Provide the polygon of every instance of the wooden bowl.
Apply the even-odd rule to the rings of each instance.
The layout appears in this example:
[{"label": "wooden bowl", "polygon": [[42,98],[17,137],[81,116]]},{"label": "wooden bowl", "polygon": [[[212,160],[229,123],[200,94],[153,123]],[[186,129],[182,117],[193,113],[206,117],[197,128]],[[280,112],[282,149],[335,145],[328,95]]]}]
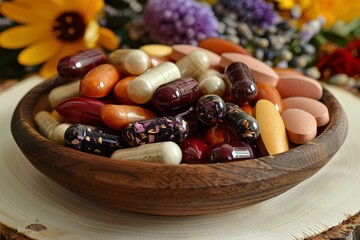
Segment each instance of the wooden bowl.
[{"label": "wooden bowl", "polygon": [[142,213],[160,215],[197,215],[228,211],[256,204],[285,192],[314,174],[327,163],[342,145],[347,135],[348,126],[346,116],[341,106],[331,93],[325,90],[321,101],[328,107],[330,115],[330,123],[322,129],[320,134],[312,141],[275,156],[268,156],[250,160],[224,163],[185,165],[167,165],[122,161],[80,152],[52,142],[40,135],[34,121],[34,115],[41,110],[51,110],[47,98],[48,92],[60,84],[55,80],[48,80],[34,88],[24,96],[18,105],[13,115],[11,129],[16,142],[25,155],[38,170],[64,187],[87,198],[109,207]]}]

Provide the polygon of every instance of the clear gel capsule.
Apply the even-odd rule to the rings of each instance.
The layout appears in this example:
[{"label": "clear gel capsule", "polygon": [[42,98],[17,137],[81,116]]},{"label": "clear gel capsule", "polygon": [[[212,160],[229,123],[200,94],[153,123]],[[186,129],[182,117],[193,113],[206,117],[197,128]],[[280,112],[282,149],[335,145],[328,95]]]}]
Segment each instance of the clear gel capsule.
[{"label": "clear gel capsule", "polygon": [[237,142],[223,142],[216,145],[214,147],[211,152],[211,162],[225,162],[250,159],[254,158],[254,152],[251,145],[249,143],[245,142],[241,142],[235,141]]},{"label": "clear gel capsule", "polygon": [[236,133],[237,137],[242,141],[248,141],[250,142],[256,140],[258,137],[260,132],[259,125],[255,118],[254,118],[245,111],[240,108],[240,107],[234,104],[230,103],[226,103],[226,108],[227,110],[224,119],[225,126],[227,127],[228,131]]},{"label": "clear gel capsule", "polygon": [[112,131],[107,129],[86,125],[78,124],[73,124],[67,128],[64,134],[64,139],[67,146],[80,151],[108,157],[116,150],[125,147],[125,144],[121,136],[117,135]]},{"label": "clear gel capsule", "polygon": [[146,103],[146,102],[150,101],[153,95],[157,88],[164,84],[168,83],[177,79],[181,77],[180,72],[178,68],[174,63],[169,62],[165,62],[161,64],[138,76],[132,80],[129,84],[127,88],[128,95],[133,102],[140,104]]},{"label": "clear gel capsule", "polygon": [[188,137],[189,133],[189,125],[182,117],[178,115],[179,116],[158,117],[153,119],[138,121],[129,124],[127,128],[124,129],[123,134],[124,138],[130,146],[136,146],[144,144],[167,141],[180,142],[184,140]]},{"label": "clear gel capsule", "polygon": [[176,65],[179,69],[182,77],[192,77],[196,79],[200,75],[206,71],[210,66],[210,60],[208,55],[203,51],[199,50],[195,50],[187,55],[176,62]]},{"label": "clear gel capsule", "polygon": [[149,69],[151,64],[150,58],[149,57],[144,51],[137,49],[120,49],[113,51],[109,56],[109,62],[114,66],[122,73],[126,74],[127,75],[139,75],[143,73]]},{"label": "clear gel capsule", "polygon": [[141,146],[123,149],[116,150],[111,156],[111,158],[130,161],[141,162],[158,163],[176,165],[180,164],[182,157],[182,153],[180,148],[177,144],[173,142],[168,141],[166,142],[154,143],[142,145]]}]

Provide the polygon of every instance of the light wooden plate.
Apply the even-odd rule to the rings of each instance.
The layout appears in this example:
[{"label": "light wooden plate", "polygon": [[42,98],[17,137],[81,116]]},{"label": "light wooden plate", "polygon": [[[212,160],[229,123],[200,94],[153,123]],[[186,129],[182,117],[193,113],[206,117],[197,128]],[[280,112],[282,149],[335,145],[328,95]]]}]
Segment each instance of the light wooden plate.
[{"label": "light wooden plate", "polygon": [[28,92],[18,105],[14,113],[11,126],[12,132],[16,142],[25,155],[38,170],[64,187],[84,197],[100,204],[114,208],[149,214],[178,216],[183,215],[199,215],[227,211],[237,209],[255,204],[276,196],[290,189],[315,173],[328,162],[344,142],[347,134],[347,121],[346,116],[341,106],[331,93],[325,90],[322,100],[328,107],[331,119],[329,123],[315,140],[297,147],[281,154],[250,160],[227,163],[214,164],[182,165],[177,166],[121,161],[80,152],[57,144],[48,140],[38,133],[34,121],[34,114],[41,110],[50,110],[47,98],[49,91],[58,85],[57,80],[48,80]]},{"label": "light wooden plate", "polygon": [[10,130],[10,122],[13,111],[22,96],[31,88],[41,82],[39,76],[23,81],[5,92],[0,93],[0,128],[2,135],[0,139],[0,222],[36,239],[144,239],[148,240],[155,239],[163,240],[176,238],[190,240],[215,239],[257,239],[302,239],[313,236],[338,224],[360,210],[360,187],[359,182],[360,163],[359,159],[360,153],[360,126],[360,99],[338,88],[327,86],[340,102],[345,109],[349,122],[349,134],[344,144],[328,164],[317,173],[283,194],[252,206],[224,213],[190,217],[169,217],[153,216],[110,210],[76,195],[65,189],[35,169],[22,153],[13,140]]}]

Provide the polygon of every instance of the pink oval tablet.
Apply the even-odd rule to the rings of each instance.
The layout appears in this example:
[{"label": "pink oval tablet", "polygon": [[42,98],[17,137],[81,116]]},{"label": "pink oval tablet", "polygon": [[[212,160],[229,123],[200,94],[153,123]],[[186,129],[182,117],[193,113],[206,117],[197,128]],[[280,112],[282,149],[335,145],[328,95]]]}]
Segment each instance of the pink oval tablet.
[{"label": "pink oval tablet", "polygon": [[205,52],[208,56],[210,60],[210,64],[211,68],[218,69],[219,67],[220,59],[221,57],[217,54],[206,49],[198,47],[192,45],[182,44],[176,44],[172,46],[172,52],[169,56],[169,57],[171,60],[176,62],[193,51],[197,50],[201,50]]},{"label": "pink oval tablet", "polygon": [[287,76],[282,76],[279,78],[278,85],[276,86],[279,92],[283,99],[284,98],[298,96],[306,97],[311,98],[318,100],[322,97],[322,95],[323,91],[322,86],[317,80],[310,78],[306,76],[294,75],[285,75]]},{"label": "pink oval tablet", "polygon": [[283,111],[281,115],[287,132],[288,138],[291,141],[298,144],[303,144],[314,139],[317,133],[317,124],[314,116],[307,112],[300,109],[290,108]]},{"label": "pink oval tablet", "polygon": [[324,126],[328,123],[330,119],[328,109],[323,103],[317,100],[311,98],[301,97],[290,97],[282,100],[282,105],[284,110],[291,108],[295,108],[300,109],[306,111],[315,117],[317,124],[318,127]]},{"label": "pink oval tablet", "polygon": [[278,82],[279,77],[277,73],[270,67],[256,58],[242,54],[236,53],[223,53],[221,56],[220,64],[219,65],[224,68],[226,68],[230,63],[235,62],[242,62],[246,64],[248,66],[252,73],[254,77],[256,82],[265,82],[273,86],[276,86]]}]

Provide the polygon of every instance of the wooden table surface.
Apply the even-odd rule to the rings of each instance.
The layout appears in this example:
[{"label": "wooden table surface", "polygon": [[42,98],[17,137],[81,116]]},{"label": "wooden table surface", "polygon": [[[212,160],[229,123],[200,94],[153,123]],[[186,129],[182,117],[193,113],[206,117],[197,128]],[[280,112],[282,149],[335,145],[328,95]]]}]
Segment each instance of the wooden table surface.
[{"label": "wooden table surface", "polygon": [[[315,236],[305,239],[314,240],[337,239],[341,240],[360,239],[360,211],[356,214],[348,217],[348,219],[344,221],[340,224],[338,226],[332,227],[321,233]],[[25,240],[34,239],[24,235],[20,233],[15,229],[13,229],[5,224],[0,222],[0,240],[11,240],[9,239]],[[17,80],[8,80],[6,81],[0,82],[0,93],[5,90],[12,86],[18,82]],[[35,231],[43,231],[45,226],[33,224],[28,226],[30,230]]]}]

